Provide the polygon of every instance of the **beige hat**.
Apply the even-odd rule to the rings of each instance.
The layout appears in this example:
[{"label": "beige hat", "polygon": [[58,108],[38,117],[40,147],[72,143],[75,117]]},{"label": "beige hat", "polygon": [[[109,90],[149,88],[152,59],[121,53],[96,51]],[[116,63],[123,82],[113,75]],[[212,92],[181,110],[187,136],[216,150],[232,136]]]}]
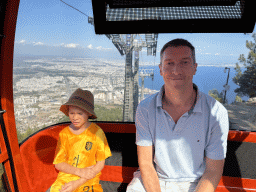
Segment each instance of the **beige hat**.
[{"label": "beige hat", "polygon": [[95,115],[94,108],[94,98],[93,94],[89,91],[78,88],[70,97],[68,101],[60,107],[60,111],[62,111],[65,115],[69,116],[68,112],[69,110],[69,105],[75,106],[79,107],[83,109],[91,114],[93,114],[88,118],[91,119],[95,119],[98,117]]}]

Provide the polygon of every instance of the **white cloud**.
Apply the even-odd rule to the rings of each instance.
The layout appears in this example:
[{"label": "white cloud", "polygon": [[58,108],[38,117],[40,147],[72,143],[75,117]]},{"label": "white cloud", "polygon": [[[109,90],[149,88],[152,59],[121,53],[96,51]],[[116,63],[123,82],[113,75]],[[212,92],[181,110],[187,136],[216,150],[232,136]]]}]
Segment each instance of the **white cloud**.
[{"label": "white cloud", "polygon": [[33,42],[33,45],[43,45],[45,43],[39,42]]},{"label": "white cloud", "polygon": [[64,45],[64,47],[73,48],[75,48],[80,45],[78,44],[71,43],[69,44]]},{"label": "white cloud", "polygon": [[216,53],[215,55],[220,55],[220,53]]},{"label": "white cloud", "polygon": [[234,54],[229,54],[232,55]]},{"label": "white cloud", "polygon": [[93,48],[92,44],[91,44],[87,46],[87,48],[92,49],[93,49]]},{"label": "white cloud", "polygon": [[102,46],[98,46],[100,47],[96,47],[97,50],[102,50]]},{"label": "white cloud", "polygon": [[207,54],[212,54],[210,53],[204,53]]},{"label": "white cloud", "polygon": [[21,40],[21,41],[17,43],[22,43],[20,44],[27,42],[25,40]]},{"label": "white cloud", "polygon": [[104,48],[101,46],[96,47],[97,50],[111,50],[113,48]]},{"label": "white cloud", "polygon": [[21,44],[26,44],[26,41],[24,40],[19,40],[21,41],[17,41],[14,43]]}]

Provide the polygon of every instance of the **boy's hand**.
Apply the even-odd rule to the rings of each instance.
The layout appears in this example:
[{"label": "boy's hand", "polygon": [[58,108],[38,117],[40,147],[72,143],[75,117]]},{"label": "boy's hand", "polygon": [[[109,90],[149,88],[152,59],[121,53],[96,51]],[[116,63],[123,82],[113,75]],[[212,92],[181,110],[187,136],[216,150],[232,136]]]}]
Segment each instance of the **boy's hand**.
[{"label": "boy's hand", "polygon": [[80,172],[79,176],[82,178],[88,179],[89,180],[95,177],[97,174],[94,170],[93,167],[95,166],[89,166],[91,167],[81,168],[80,167]]},{"label": "boy's hand", "polygon": [[62,185],[62,187],[60,191],[61,192],[73,192],[78,186],[76,182],[77,181],[71,181],[68,183],[64,183],[66,184]]}]

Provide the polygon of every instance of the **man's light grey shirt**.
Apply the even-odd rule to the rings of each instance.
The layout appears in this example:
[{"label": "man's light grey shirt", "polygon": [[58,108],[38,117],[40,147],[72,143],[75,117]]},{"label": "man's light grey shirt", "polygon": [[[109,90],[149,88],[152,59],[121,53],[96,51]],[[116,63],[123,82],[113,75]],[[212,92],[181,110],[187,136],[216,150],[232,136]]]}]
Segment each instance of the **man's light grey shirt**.
[{"label": "man's light grey shirt", "polygon": [[206,156],[211,159],[217,160],[221,160],[226,157],[227,145],[227,139],[229,128],[228,112],[222,104],[211,97],[199,91],[197,86],[193,84],[194,87],[197,91],[197,97],[195,105],[189,111],[182,115],[176,125],[172,118],[162,107],[162,98],[164,87],[157,93],[140,102],[136,112],[136,144],[140,146],[154,146],[154,163],[159,179],[166,181],[198,181],[203,174],[205,169],[205,162],[204,157]]}]

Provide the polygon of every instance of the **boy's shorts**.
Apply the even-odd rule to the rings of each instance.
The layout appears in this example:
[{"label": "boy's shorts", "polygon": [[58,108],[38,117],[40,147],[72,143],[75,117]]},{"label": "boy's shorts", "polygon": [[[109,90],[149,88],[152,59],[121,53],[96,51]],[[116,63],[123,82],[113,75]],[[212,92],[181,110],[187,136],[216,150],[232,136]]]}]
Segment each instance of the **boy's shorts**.
[{"label": "boy's shorts", "polygon": [[[103,191],[101,187],[95,187],[97,188],[93,187],[95,188],[86,188],[82,191],[85,192],[102,192]],[[50,186],[50,188],[45,192],[50,192],[51,188]]]},{"label": "boy's shorts", "polygon": [[[160,180],[159,179],[160,187],[162,192],[194,192],[195,188],[196,189],[198,182],[168,182]],[[134,175],[134,177],[127,187],[126,192],[146,192],[146,191],[142,183],[142,179],[139,172],[135,172]]]}]

